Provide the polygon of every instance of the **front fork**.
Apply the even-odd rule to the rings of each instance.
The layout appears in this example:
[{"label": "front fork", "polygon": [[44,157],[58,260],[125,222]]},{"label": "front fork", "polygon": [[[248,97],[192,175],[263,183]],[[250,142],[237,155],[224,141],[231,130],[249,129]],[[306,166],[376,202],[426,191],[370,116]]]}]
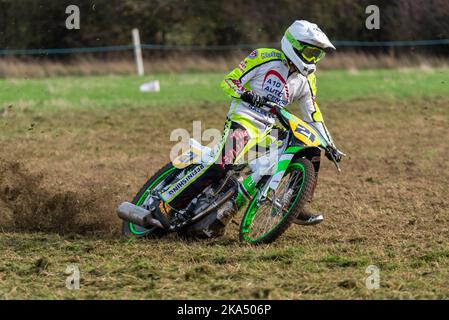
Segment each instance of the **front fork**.
[{"label": "front fork", "polygon": [[[274,192],[276,191],[290,164],[295,154],[304,148],[299,146],[291,146],[284,150],[277,163],[270,168],[271,174],[270,178],[260,191],[261,194],[259,198],[259,202],[266,200],[270,192]],[[259,190],[257,185],[264,175],[261,174],[260,170],[256,170],[240,183],[236,203],[239,210],[246,205],[248,201],[255,197]]]}]

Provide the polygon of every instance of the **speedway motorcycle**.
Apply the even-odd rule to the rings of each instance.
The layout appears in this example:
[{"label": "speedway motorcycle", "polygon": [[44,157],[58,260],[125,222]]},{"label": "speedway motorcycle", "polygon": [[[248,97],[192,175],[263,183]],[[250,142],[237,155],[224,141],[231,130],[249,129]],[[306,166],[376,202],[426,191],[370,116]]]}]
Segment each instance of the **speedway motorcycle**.
[{"label": "speedway motorcycle", "polygon": [[[182,235],[201,238],[221,237],[228,222],[240,210],[244,211],[239,230],[239,237],[241,241],[252,244],[264,244],[273,242],[287,230],[306,204],[311,198],[316,177],[314,168],[309,155],[314,153],[309,149],[321,149],[327,151],[330,147],[324,138],[312,127],[291,113],[284,107],[272,102],[266,102],[265,106],[273,112],[281,126],[281,134],[275,139],[269,135],[275,125],[266,130],[264,141],[269,141],[269,148],[264,148],[265,152],[245,164],[233,166],[224,178],[209,186],[195,197],[186,208],[179,210],[172,209],[170,223],[160,215],[162,214],[158,207],[161,203],[161,195],[175,186],[180,185],[201,166],[206,165],[212,161],[215,150],[204,146],[192,139],[189,141],[190,149],[158,171],[153,177],[148,180],[131,202],[124,202],[117,209],[118,216],[123,220],[122,229],[123,235],[136,238],[149,237],[161,237],[174,231]],[[336,168],[340,171],[337,161],[333,158]]]}]

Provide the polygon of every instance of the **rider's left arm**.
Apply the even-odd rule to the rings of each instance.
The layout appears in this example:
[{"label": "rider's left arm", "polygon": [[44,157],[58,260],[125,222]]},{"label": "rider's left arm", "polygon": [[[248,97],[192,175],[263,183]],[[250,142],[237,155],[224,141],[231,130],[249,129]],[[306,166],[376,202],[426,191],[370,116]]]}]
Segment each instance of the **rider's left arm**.
[{"label": "rider's left arm", "polygon": [[316,84],[316,77],[314,73],[308,77],[308,81],[304,84],[304,88],[302,92],[298,93],[295,99],[299,106],[301,113],[302,119],[316,129],[327,141],[331,146],[336,147],[331,135],[326,126],[320,109],[316,100],[317,89]]}]

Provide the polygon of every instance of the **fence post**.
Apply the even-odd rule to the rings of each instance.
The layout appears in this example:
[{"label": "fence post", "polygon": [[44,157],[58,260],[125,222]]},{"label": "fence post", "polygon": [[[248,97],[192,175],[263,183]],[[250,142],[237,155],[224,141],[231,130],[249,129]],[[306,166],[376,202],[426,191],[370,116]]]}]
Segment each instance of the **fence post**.
[{"label": "fence post", "polygon": [[143,76],[144,74],[144,68],[142,54],[142,53],[139,30],[135,27],[132,31],[133,42],[134,46],[136,64],[137,68],[137,72],[138,76]]}]

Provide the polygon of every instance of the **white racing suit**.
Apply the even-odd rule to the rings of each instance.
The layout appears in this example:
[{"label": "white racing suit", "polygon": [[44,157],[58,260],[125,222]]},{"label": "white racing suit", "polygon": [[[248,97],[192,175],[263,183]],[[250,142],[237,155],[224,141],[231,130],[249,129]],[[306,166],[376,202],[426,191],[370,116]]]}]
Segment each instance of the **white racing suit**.
[{"label": "white racing suit", "polygon": [[264,131],[268,125],[275,122],[274,118],[268,113],[263,113],[259,108],[255,108],[247,103],[239,99],[244,91],[250,91],[259,96],[268,98],[269,100],[285,106],[289,103],[289,94],[287,84],[286,86],[289,73],[289,65],[285,56],[281,51],[274,49],[257,49],[241,62],[238,67],[225,77],[221,85],[225,93],[233,99],[228,115],[229,119],[245,127],[250,133],[252,137],[258,133],[254,131],[257,127],[260,133]]},{"label": "white racing suit", "polygon": [[214,162],[207,165],[200,165],[193,175],[189,175],[188,180],[180,182],[182,188],[169,190],[162,194],[162,199],[170,208],[180,209],[186,206],[192,199],[209,185],[222,179],[234,163],[241,161],[240,157],[249,149],[259,142],[258,138],[276,121],[271,113],[255,107],[241,100],[241,96],[245,91],[249,91],[283,105],[287,105],[289,100],[287,81],[289,74],[289,66],[287,58],[281,51],[274,49],[261,48],[254,51],[241,62],[238,67],[229,73],[221,83],[221,87],[232,100],[226,123],[222,140],[215,154]]}]

